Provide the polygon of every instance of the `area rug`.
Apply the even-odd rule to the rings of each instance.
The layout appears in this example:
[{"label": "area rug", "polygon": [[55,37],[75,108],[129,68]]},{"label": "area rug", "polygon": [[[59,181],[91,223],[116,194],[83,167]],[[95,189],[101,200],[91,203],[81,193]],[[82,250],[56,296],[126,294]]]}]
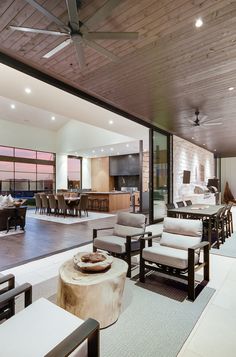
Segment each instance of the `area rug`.
[{"label": "area rug", "polygon": [[51,216],[43,214],[42,214],[37,213],[36,215],[34,210],[30,210],[28,211],[27,212],[27,217],[46,221],[51,222],[65,224],[70,224],[81,223],[89,221],[94,220],[105,218],[113,217],[116,215],[107,213],[89,212],[88,214],[88,218],[87,216],[77,217],[69,216],[63,217]]},{"label": "area rug", "polygon": [[226,239],[225,243],[220,245],[220,249],[214,248],[213,248],[210,250],[211,254],[214,254],[228,257],[235,258],[236,258],[236,233],[235,233],[230,236],[232,237],[226,238]]},{"label": "area rug", "polygon": [[4,237],[17,234],[21,234],[25,232],[21,229],[19,228],[15,229],[17,230],[13,229],[10,229],[7,233],[6,230],[2,231],[0,231],[0,237]]},{"label": "area rug", "polygon": [[[180,289],[177,283],[169,279],[163,278],[154,275],[146,279],[146,284],[141,284],[133,280],[126,279],[122,310],[121,314],[117,322],[101,331],[101,357],[122,357],[176,357],[214,293],[214,289],[206,287],[203,290],[194,302],[186,300],[187,294],[185,290]],[[49,297],[49,301],[56,302],[56,294]],[[50,280],[50,285],[56,287],[56,280]],[[45,289],[37,287],[37,290],[46,293]]]}]

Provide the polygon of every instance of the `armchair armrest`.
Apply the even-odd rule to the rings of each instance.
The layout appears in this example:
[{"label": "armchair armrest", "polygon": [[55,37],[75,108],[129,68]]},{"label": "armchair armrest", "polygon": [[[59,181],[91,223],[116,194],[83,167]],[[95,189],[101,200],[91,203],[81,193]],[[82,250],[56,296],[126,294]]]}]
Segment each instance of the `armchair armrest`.
[{"label": "armchair armrest", "polygon": [[[138,233],[131,235],[127,235],[126,238],[132,238],[137,236],[141,236],[140,239],[143,239],[147,234],[149,238],[152,234],[152,232],[145,232],[143,233],[142,234]],[[148,239],[147,237],[146,239]]]},{"label": "armchair armrest", "polygon": [[12,274],[8,274],[0,278],[0,285],[5,283],[8,282],[8,286],[0,290],[0,294],[2,294],[9,290],[13,289],[15,286],[15,276]]},{"label": "armchair armrest", "polygon": [[6,305],[14,299],[14,298],[22,293],[24,293],[25,297],[25,307],[31,304],[32,302],[32,285],[28,283],[25,283],[13,289],[9,290],[4,293],[0,295],[0,308],[5,306]]},{"label": "armchair armrest", "polygon": [[105,227],[103,228],[94,228],[93,231],[93,238],[94,240],[97,236],[97,232],[103,230],[115,229],[113,228],[115,227]]},{"label": "armchair armrest", "polygon": [[162,236],[162,233],[156,234],[157,235],[152,235],[152,233],[150,232],[147,233],[151,233],[151,236],[145,237],[141,237],[141,240],[152,240],[154,238],[158,238]]},{"label": "armchair armrest", "polygon": [[60,343],[48,353],[43,357],[50,357],[67,356],[72,353],[75,349],[87,339],[88,339],[88,357],[99,357],[99,324],[96,320],[89,318],[71,334],[68,336]]},{"label": "armchair armrest", "polygon": [[203,249],[204,247],[208,247],[209,249],[209,242],[201,242],[189,248],[188,249],[188,250],[192,250]]}]

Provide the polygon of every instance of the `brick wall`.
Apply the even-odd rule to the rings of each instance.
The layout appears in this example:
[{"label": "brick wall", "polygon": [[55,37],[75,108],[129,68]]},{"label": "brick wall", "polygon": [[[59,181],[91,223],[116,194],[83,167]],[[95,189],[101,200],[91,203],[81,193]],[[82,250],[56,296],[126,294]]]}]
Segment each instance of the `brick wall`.
[{"label": "brick wall", "polygon": [[209,151],[191,143],[183,139],[173,135],[173,199],[175,202],[178,198],[178,193],[183,181],[183,171],[187,170],[191,172],[190,183],[207,184],[208,178],[214,178],[214,155]]}]

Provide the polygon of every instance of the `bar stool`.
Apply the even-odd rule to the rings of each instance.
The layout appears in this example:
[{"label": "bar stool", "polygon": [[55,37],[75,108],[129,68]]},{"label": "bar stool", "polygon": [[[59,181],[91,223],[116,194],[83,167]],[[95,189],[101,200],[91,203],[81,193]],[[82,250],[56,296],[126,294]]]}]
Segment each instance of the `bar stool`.
[{"label": "bar stool", "polygon": [[99,200],[98,198],[99,210],[104,211],[108,211],[108,199],[106,198],[100,198]]}]

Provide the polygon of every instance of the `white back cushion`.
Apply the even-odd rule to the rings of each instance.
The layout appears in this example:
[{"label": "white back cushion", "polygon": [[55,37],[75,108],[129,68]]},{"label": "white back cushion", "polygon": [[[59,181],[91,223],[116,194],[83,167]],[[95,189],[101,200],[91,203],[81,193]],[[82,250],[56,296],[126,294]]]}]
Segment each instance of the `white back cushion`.
[{"label": "white back cushion", "polygon": [[160,245],[186,250],[191,247],[201,242],[202,238],[202,221],[198,220],[182,219],[167,217],[164,220],[163,229],[163,233],[160,241]]},{"label": "white back cushion", "polygon": [[146,218],[145,215],[141,214],[136,214],[124,212],[119,212],[117,216],[117,223],[115,224],[113,234],[122,237],[126,237],[127,235],[140,234],[140,235],[144,233],[145,229],[145,222]]}]

